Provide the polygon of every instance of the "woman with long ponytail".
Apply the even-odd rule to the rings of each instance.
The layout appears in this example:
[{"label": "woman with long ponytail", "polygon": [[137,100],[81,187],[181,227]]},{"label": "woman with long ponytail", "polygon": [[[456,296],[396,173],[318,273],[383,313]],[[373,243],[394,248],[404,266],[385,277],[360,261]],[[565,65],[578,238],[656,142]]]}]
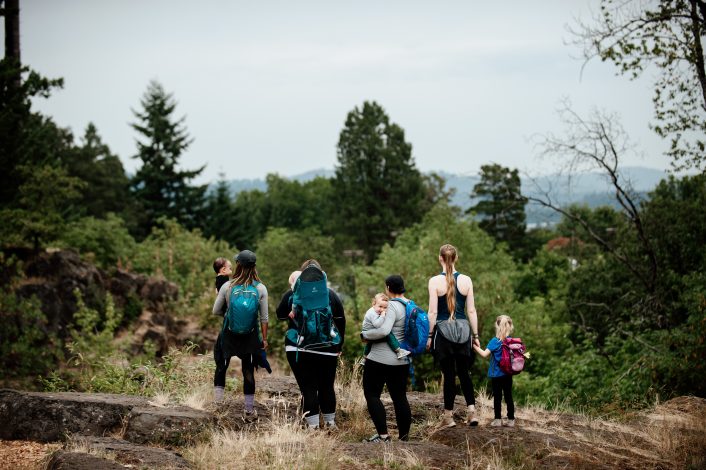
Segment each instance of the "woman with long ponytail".
[{"label": "woman with long ponytail", "polygon": [[456,392],[456,376],[459,379],[467,407],[465,423],[475,427],[478,423],[476,416],[474,390],[469,371],[475,357],[472,348],[473,343],[479,345],[477,314],[475,308],[472,282],[470,277],[456,271],[455,265],[458,259],[458,254],[454,245],[446,244],[440,248],[438,259],[442,272],[432,277],[428,282],[429,298],[430,337],[426,346],[434,355],[436,363],[440,365],[443,377],[444,413],[441,424],[444,427],[456,426],[453,416],[453,408]]}]

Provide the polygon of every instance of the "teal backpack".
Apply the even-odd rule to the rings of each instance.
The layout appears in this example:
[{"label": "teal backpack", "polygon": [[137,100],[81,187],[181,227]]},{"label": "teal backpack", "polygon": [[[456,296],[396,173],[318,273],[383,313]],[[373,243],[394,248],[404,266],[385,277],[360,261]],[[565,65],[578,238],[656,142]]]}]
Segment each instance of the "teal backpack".
[{"label": "teal backpack", "polygon": [[[290,328],[285,335],[298,349],[307,350],[313,350],[322,349],[341,344],[341,337],[333,320],[333,316],[330,306],[326,274],[315,266],[311,265],[304,270],[293,287],[292,306],[295,315],[293,321],[295,328]],[[305,279],[317,279],[315,280],[303,280]]]},{"label": "teal backpack", "polygon": [[228,308],[224,317],[223,330],[227,329],[236,334],[248,334],[257,328],[258,315],[259,309],[259,292],[257,289],[258,281],[248,286],[236,285],[231,288]]}]

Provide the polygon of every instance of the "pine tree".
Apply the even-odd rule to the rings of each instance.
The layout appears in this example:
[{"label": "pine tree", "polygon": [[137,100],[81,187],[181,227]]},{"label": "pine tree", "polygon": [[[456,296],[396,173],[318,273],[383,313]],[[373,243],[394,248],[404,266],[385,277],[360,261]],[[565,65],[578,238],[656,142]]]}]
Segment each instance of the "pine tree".
[{"label": "pine tree", "polygon": [[86,183],[77,205],[84,211],[84,215],[103,218],[110,212],[118,214],[129,215],[131,206],[131,196],[129,192],[129,181],[121,161],[102,140],[94,124],[89,123],[84,134],[82,145],[74,147],[62,158],[64,166],[70,176],[78,177]]},{"label": "pine tree", "polygon": [[334,188],[341,231],[350,237],[351,244],[365,251],[368,260],[374,259],[384,243],[392,241],[399,230],[419,221],[423,214],[423,203],[425,192],[422,176],[415,166],[412,156],[412,145],[405,141],[404,130],[396,124],[392,123],[382,107],[374,102],[364,102],[362,108],[357,107],[349,113],[339,139],[338,148],[338,161]]},{"label": "pine tree", "polygon": [[213,237],[219,240],[234,241],[235,233],[233,225],[234,220],[233,215],[233,200],[224,174],[220,173],[218,182],[214,190],[207,196],[206,205],[206,215],[203,227],[205,237]]},{"label": "pine tree", "polygon": [[131,181],[132,189],[142,207],[143,220],[141,221],[140,234],[145,236],[157,219],[165,216],[176,220],[187,228],[195,228],[202,221],[206,186],[192,186],[188,183],[200,174],[206,166],[193,170],[178,170],[179,159],[192,142],[186,130],[183,118],[176,120],[172,117],[177,105],[172,95],[167,93],[157,81],[151,81],[141,101],[142,111],[133,111],[139,122],[131,125],[144,140],[137,140],[138,154],[133,158],[139,158],[143,164]]}]

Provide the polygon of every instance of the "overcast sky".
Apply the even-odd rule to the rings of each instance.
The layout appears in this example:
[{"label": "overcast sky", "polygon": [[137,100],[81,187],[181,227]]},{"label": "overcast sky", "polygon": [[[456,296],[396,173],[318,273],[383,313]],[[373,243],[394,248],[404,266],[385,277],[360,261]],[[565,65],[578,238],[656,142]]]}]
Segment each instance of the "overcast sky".
[{"label": "overcast sky", "polygon": [[227,179],[263,177],[272,171],[287,176],[318,168],[333,169],[336,163],[336,144],[347,113],[366,100],[376,100],[405,131],[419,170],[475,174],[482,164],[494,162],[534,173],[551,171],[551,163],[533,158],[536,152],[528,138],[538,133],[562,130],[555,111],[562,97],[570,98],[578,112],[587,113],[593,105],[620,113],[624,127],[645,153],[642,157],[629,157],[624,164],[668,169],[668,159],[662,155],[667,146],[647,128],[653,110],[649,80],[634,82],[616,76],[611,65],[591,61],[581,74],[580,50],[565,44],[571,38],[564,28],[578,17],[588,20],[598,0],[487,1],[273,1],[189,0],[21,0],[21,41],[23,62],[49,77],[64,77],[66,86],[49,99],[38,101],[36,107],[79,136],[91,120],[105,141],[131,173],[137,168],[135,134],[129,124],[150,79],[156,79],[178,100],[177,115],[183,117],[194,142],[182,159],[184,169],[208,164],[200,182],[215,180],[222,171]]}]

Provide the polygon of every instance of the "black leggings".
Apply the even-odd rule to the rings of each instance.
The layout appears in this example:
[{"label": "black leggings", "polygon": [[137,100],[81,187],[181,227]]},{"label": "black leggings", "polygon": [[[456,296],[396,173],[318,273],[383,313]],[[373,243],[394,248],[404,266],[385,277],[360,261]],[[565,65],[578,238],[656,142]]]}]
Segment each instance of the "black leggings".
[{"label": "black leggings", "polygon": [[294,375],[302,395],[302,412],[307,416],[313,416],[322,413],[334,413],[336,408],[336,399],[334,387],[338,357],[327,355],[300,351],[297,358],[297,352],[289,351],[287,355],[287,359]]},{"label": "black leggings", "polygon": [[380,398],[385,384],[393,402],[400,440],[408,440],[411,423],[411,410],[406,396],[407,380],[409,373],[409,365],[395,366],[382,364],[368,359],[364,365],[363,380],[363,388],[369,414],[375,426],[377,433],[381,435],[388,434],[385,408]]},{"label": "black leggings", "polygon": [[504,395],[507,408],[507,415],[508,419],[515,419],[514,414],[514,403],[512,395],[512,375],[506,375],[504,376],[491,378],[494,403],[494,419],[501,419],[502,396]]},{"label": "black leggings", "polygon": [[[214,386],[221,387],[225,387],[227,370],[230,362],[230,358],[224,358],[220,343],[220,336],[214,347],[214,359],[216,364],[216,368],[214,376]],[[251,353],[246,355],[238,356],[241,360],[242,364],[243,384],[243,388],[244,394],[250,395],[255,393],[255,389],[254,366]]]},{"label": "black leggings", "polygon": [[446,357],[440,361],[441,368],[443,376],[443,384],[444,406],[445,410],[453,410],[454,402],[456,394],[456,375],[458,375],[462,391],[466,401],[466,405],[475,405],[474,389],[472,380],[470,376],[469,369],[470,361],[468,357],[460,354],[454,354]]}]

